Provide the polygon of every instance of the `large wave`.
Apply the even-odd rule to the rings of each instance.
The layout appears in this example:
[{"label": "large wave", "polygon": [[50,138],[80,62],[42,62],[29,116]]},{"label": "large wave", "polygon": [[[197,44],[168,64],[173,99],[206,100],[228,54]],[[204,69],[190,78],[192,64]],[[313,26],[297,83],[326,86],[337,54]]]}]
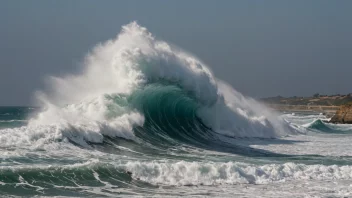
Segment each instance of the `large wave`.
[{"label": "large wave", "polygon": [[113,39],[98,45],[86,56],[80,73],[61,77],[48,77],[49,91],[37,93],[38,99],[46,109],[30,120],[27,126],[15,129],[6,129],[11,131],[11,138],[5,135],[10,133],[2,130],[1,141],[6,145],[38,142],[43,143],[60,140],[66,138],[81,145],[85,145],[90,142],[99,143],[103,141],[105,136],[129,139],[159,140],[173,142],[186,142],[195,143],[202,139],[207,140],[220,135],[235,137],[274,137],[284,135],[290,131],[286,124],[270,111],[252,99],[245,97],[223,82],[215,78],[207,66],[198,59],[176,47],[157,39],[143,27],[139,26],[135,21],[122,27],[122,31]]}]

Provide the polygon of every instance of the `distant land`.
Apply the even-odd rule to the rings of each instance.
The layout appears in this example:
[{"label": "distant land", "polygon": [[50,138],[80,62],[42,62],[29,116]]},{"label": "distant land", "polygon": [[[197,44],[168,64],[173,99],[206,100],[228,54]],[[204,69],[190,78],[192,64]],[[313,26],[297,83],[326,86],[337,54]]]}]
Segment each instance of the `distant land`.
[{"label": "distant land", "polygon": [[[344,95],[340,94],[332,95],[321,95],[317,93],[310,97],[299,97],[295,96],[291,97],[286,97],[278,96],[258,99],[262,102],[268,106],[278,111],[307,112],[313,112],[322,113],[330,117],[336,114],[339,109],[345,109],[341,112],[346,112],[346,105],[352,105],[352,93]],[[335,122],[338,123],[345,123],[343,122]]]},{"label": "distant land", "polygon": [[323,106],[338,106],[346,104],[352,102],[352,93],[344,95],[339,94],[333,95],[321,95],[317,93],[310,97],[299,97],[295,96],[291,97],[285,97],[279,96],[264,98],[258,99],[261,101],[265,103],[266,104],[289,105],[311,105],[316,106],[314,105]]}]

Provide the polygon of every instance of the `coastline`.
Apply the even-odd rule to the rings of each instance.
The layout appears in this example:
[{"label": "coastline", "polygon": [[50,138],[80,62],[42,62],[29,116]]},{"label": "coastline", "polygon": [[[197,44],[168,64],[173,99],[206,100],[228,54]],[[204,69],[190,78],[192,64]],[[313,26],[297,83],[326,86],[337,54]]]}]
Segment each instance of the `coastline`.
[{"label": "coastline", "polygon": [[276,111],[283,112],[287,111],[292,112],[312,113],[321,113],[325,115],[330,118],[330,117],[334,116],[336,112],[340,107],[338,106],[334,106],[314,105],[295,105],[277,104],[264,104],[268,107]]}]

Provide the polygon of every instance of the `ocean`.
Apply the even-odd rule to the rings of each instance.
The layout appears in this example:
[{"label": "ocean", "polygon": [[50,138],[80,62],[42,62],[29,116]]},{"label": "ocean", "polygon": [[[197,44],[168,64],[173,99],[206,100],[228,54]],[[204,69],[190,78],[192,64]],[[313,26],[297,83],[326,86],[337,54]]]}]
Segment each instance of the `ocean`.
[{"label": "ocean", "polygon": [[352,125],[329,124],[324,121],[329,119],[320,113],[275,112],[251,98],[244,96],[229,85],[214,76],[210,69],[197,58],[181,49],[156,39],[147,29],[133,22],[123,27],[117,37],[97,46],[86,56],[80,72],[60,77],[49,77],[49,89],[35,93],[40,107],[0,107],[0,197],[45,197],[49,196],[70,197],[125,197],[129,196],[148,197],[346,197],[352,196]]}]

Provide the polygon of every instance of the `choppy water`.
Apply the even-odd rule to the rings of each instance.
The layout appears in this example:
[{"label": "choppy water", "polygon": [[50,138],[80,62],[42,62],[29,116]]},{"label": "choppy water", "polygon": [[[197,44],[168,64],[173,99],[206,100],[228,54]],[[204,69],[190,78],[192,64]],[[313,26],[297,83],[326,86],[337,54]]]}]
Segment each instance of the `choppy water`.
[{"label": "choppy water", "polygon": [[[26,134],[28,129],[26,118],[30,113],[41,111],[37,108],[21,107],[1,107],[0,139],[2,143],[0,150],[1,155],[0,172],[0,192],[2,196],[8,195],[27,196],[65,196],[92,197],[141,195],[150,196],[223,196],[280,197],[285,194],[290,197],[315,196],[329,197],[351,196],[352,190],[352,163],[350,143],[352,139],[352,125],[334,125],[321,122],[325,117],[318,115],[283,114],[279,116],[284,119],[291,125],[299,129],[303,133],[277,138],[259,138],[231,137],[218,135],[217,139],[212,136],[207,140],[200,138],[198,143],[192,142],[198,138],[184,134],[179,137],[166,134],[155,135],[149,134],[149,138],[145,137],[145,129],[136,130],[136,140],[130,140],[105,136],[101,143],[90,143],[84,146],[76,144],[68,138],[64,138],[53,141],[28,144],[33,141],[28,137],[23,137],[20,133]],[[22,138],[22,144],[5,144],[10,141],[17,141]],[[188,138],[193,141],[186,141],[182,138]],[[17,122],[11,120],[22,120]]]},{"label": "choppy water", "polygon": [[273,112],[254,100],[243,96],[231,87],[215,77],[205,64],[193,56],[162,41],[156,39],[145,29],[134,22],[125,26],[116,38],[98,46],[86,57],[81,73],[62,77],[51,77],[51,90],[37,94],[38,100],[42,102],[42,108],[22,107],[0,107],[0,196],[55,196],[88,197],[155,196],[275,197],[335,197],[352,196],[352,164],[351,153],[352,125],[336,125],[324,123],[325,116],[316,114],[281,114]]}]

